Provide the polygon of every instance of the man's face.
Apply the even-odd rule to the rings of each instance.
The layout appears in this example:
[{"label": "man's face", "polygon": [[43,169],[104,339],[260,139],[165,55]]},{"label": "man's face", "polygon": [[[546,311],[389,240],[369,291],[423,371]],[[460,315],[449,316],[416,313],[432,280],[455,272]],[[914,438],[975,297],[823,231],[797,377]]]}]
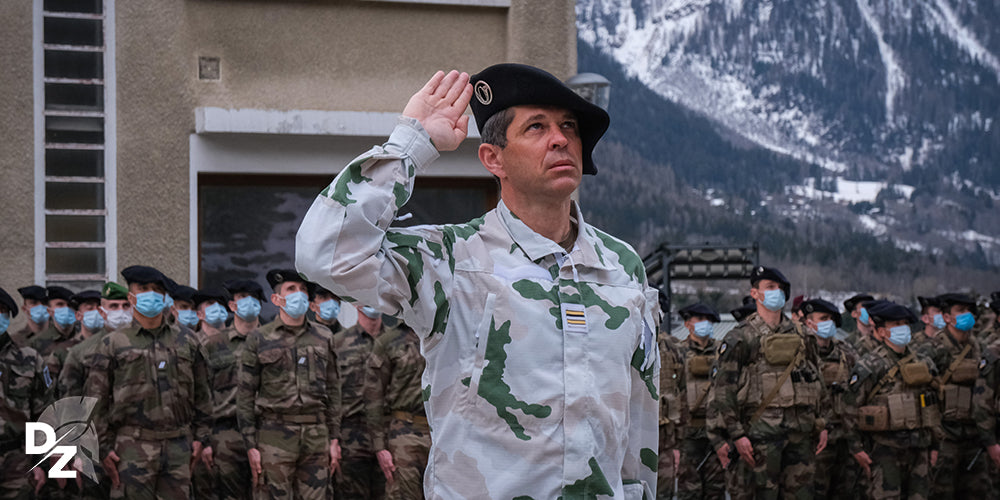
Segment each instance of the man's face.
[{"label": "man's face", "polygon": [[494,172],[501,180],[501,184],[524,195],[550,197],[568,196],[579,186],[582,175],[582,144],[577,120],[572,112],[560,108],[537,106],[515,106],[513,119],[507,129],[507,146],[497,152],[502,167],[500,172]]},{"label": "man's face", "polygon": [[818,311],[810,313],[805,316],[805,323],[811,332],[816,332],[819,326],[817,326],[820,322],[827,321],[832,319],[832,315],[826,312],[820,312]]},{"label": "man's face", "polygon": [[54,310],[64,307],[68,307],[69,305],[67,301],[63,299],[54,298],[49,300],[48,305],[49,312],[50,316],[54,316]]},{"label": "man's face", "polygon": [[969,305],[961,304],[955,304],[950,307],[946,309],[948,310],[942,315],[946,323],[953,326],[956,324],[956,318],[960,315],[970,311]]},{"label": "man's face", "polygon": [[233,295],[233,299],[229,301],[229,308],[232,312],[237,310],[237,302],[245,297],[251,296],[251,294],[246,292],[238,292]]},{"label": "man's face", "polygon": [[98,308],[98,304],[92,301],[88,301],[83,303],[79,305],[76,311],[76,319],[81,322],[83,321],[83,317],[85,313]]},{"label": "man's face", "polygon": [[863,304],[859,302],[854,307],[850,312],[851,317],[857,320],[860,319],[861,312],[860,314],[860,312],[863,306]]},{"label": "man's face", "polygon": [[171,312],[176,320],[180,311],[187,310],[194,310],[194,306],[193,302],[182,300],[176,300],[175,298],[174,304],[171,309]]},{"label": "man's face", "polygon": [[274,294],[271,295],[271,303],[280,308],[286,305],[285,297],[296,292],[302,292],[308,294],[308,289],[306,284],[302,282],[285,282],[280,284]]},{"label": "man's face", "polygon": [[926,324],[932,324],[934,317],[938,314],[942,314],[942,310],[936,307],[932,306],[927,306],[924,310],[921,321]]},{"label": "man's face", "polygon": [[707,317],[696,315],[694,315],[685,320],[684,325],[688,330],[691,335],[694,335],[695,328],[694,325],[702,321],[707,321],[708,319]]},{"label": "man's face", "polygon": [[124,310],[129,311],[131,310],[131,306],[130,302],[126,299],[102,299],[101,303],[101,307],[106,311],[111,311]]},{"label": "man's face", "polygon": [[890,338],[890,329],[899,326],[908,325],[907,320],[896,320],[892,321],[886,321],[884,325],[880,326],[877,326],[873,332],[873,336],[878,340],[884,342]]},{"label": "man's face", "polygon": [[22,311],[25,313],[30,314],[30,310],[34,307],[38,305],[45,305],[44,303],[33,299],[24,299],[22,307]]},{"label": "man's face", "polygon": [[756,286],[751,289],[750,294],[757,302],[763,302],[765,297],[765,292],[772,290],[776,290],[780,289],[780,284],[775,281],[767,279],[760,279]]}]

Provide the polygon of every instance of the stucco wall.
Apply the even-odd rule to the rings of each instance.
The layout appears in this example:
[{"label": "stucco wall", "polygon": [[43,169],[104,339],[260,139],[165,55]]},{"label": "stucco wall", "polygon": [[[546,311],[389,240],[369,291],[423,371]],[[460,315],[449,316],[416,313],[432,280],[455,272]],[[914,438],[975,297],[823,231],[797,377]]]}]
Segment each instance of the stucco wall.
[{"label": "stucco wall", "polygon": [[[0,84],[3,94],[0,105],[0,172],[3,185],[0,196],[0,219],[3,229],[0,239],[0,252],[3,256],[0,266],[0,286],[20,304],[17,288],[34,282],[34,150],[32,18],[32,3],[24,1],[0,2],[0,18],[5,20],[3,31],[3,48],[0,52]],[[23,314],[16,318],[11,330],[23,324]]]}]

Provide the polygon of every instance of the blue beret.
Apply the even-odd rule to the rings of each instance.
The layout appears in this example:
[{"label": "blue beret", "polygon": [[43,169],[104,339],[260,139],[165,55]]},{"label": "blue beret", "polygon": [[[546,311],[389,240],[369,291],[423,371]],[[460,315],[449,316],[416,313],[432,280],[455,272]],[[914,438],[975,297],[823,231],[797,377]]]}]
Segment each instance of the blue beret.
[{"label": "blue beret", "polygon": [[481,134],[488,119],[502,110],[519,105],[535,105],[552,106],[569,110],[575,113],[579,124],[583,153],[582,173],[592,175],[598,173],[592,159],[592,153],[597,143],[606,131],[610,123],[610,118],[606,111],[582,98],[556,77],[545,71],[535,67],[521,64],[506,63],[491,66],[470,77],[474,92],[470,104]]}]

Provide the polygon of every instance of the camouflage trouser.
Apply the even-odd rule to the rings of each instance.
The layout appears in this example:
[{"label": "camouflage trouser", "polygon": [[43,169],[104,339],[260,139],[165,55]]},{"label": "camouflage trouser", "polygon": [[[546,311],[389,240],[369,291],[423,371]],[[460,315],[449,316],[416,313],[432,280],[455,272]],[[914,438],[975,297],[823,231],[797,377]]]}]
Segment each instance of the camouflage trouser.
[{"label": "camouflage trouser", "polygon": [[678,474],[678,491],[677,496],[679,500],[721,500],[725,498],[725,478],[721,464],[707,437],[682,439],[680,447],[681,451],[681,456]]},{"label": "camouflage trouser", "polygon": [[114,449],[120,460],[117,464],[120,486],[111,490],[111,498],[142,499],[169,499],[188,498],[190,494],[190,475],[191,441],[188,436],[162,440],[142,440],[135,437],[119,434],[116,440]]},{"label": "camouflage trouser", "polygon": [[872,461],[871,468],[872,475],[868,493],[869,498],[876,500],[891,499],[926,500],[929,498],[930,484],[930,477],[929,450],[925,448],[893,448],[876,442],[868,454]]},{"label": "camouflage trouser", "polygon": [[251,474],[245,444],[240,432],[234,428],[226,427],[214,427],[210,441],[213,448],[213,454],[214,466],[212,472],[212,484],[218,498],[227,500],[232,499],[248,499],[252,497]]},{"label": "camouflage trouser", "polygon": [[[11,448],[2,450],[0,457],[0,500],[28,500],[33,492],[30,469],[36,461],[29,462],[28,458],[21,449],[16,448],[17,444],[11,444]],[[24,446],[23,437],[20,441],[20,445]]]},{"label": "camouflage trouser", "polygon": [[[739,457],[734,454],[729,457],[731,461],[725,470],[726,486],[726,490],[729,495],[731,500],[752,500],[754,497],[754,490],[752,486],[752,472],[749,466]],[[730,443],[730,449],[734,445]]]},{"label": "camouflage trouser", "polygon": [[200,459],[192,465],[191,478],[192,498],[195,500],[216,500],[220,498],[215,489],[213,482],[212,472],[208,468]]},{"label": "camouflage trouser", "polygon": [[814,498],[815,445],[811,436],[803,433],[792,432],[782,439],[773,440],[751,440],[754,448],[756,465],[753,469],[752,478],[756,499],[791,499],[810,500]]},{"label": "camouflage trouser", "polygon": [[973,438],[959,441],[947,440],[940,441],[939,455],[936,464],[932,469],[932,474],[934,478],[932,485],[932,496],[936,499],[966,498],[975,499],[987,498],[991,490],[991,481],[989,475],[989,464],[991,460],[987,452],[980,445],[978,439]]},{"label": "camouflage trouser", "polygon": [[674,427],[669,424],[665,425],[660,425],[659,430],[658,462],[657,469],[657,486],[656,497],[660,500],[673,498],[675,487],[675,468],[673,452],[674,442],[667,442],[668,436],[672,441],[675,434]]},{"label": "camouflage trouser", "polygon": [[325,498],[330,469],[329,440],[328,428],[323,424],[301,424],[270,422],[265,422],[260,425],[258,432],[258,449],[261,455],[262,477],[257,480],[264,482],[254,489],[254,498],[263,499],[300,499],[305,500]]},{"label": "camouflage trouser", "polygon": [[423,475],[427,464],[430,444],[430,430],[428,426],[397,419],[393,419],[389,429],[387,447],[393,458],[394,465],[396,469],[393,475],[394,482],[387,487],[386,496],[387,500],[418,500],[423,499]]},{"label": "camouflage trouser", "polygon": [[106,474],[101,466],[100,462],[95,462],[94,465],[98,480],[96,483],[87,477],[83,477],[83,491],[79,498],[82,500],[104,500],[110,497],[111,482],[110,479]]},{"label": "camouflage trouser", "polygon": [[849,450],[846,439],[840,439],[829,442],[826,448],[816,457],[815,480],[816,500],[851,500],[863,496],[865,485],[861,480],[863,473]]},{"label": "camouflage trouser", "polygon": [[338,499],[362,500],[366,499],[379,500],[385,498],[385,491],[386,481],[375,457],[370,434],[365,424],[364,417],[351,417],[343,420],[341,424],[341,439],[340,443],[342,454],[340,469],[335,476],[336,482],[336,495]]}]

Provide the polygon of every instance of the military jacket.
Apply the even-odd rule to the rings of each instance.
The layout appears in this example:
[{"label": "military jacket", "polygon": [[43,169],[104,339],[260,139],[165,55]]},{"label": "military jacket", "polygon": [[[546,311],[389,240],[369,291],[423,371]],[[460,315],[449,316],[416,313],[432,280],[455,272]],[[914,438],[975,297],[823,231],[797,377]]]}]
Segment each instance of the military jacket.
[{"label": "military jacket", "polygon": [[237,420],[247,448],[257,448],[258,419],[274,415],[316,415],[327,428],[330,440],[339,439],[341,412],[340,386],[336,356],[333,346],[333,336],[326,327],[307,321],[301,326],[286,326],[279,315],[275,320],[249,334],[241,356],[242,362],[237,393]]},{"label": "military jacket", "polygon": [[372,436],[373,447],[375,451],[386,449],[388,425],[386,416],[396,411],[419,415],[424,415],[424,395],[420,384],[425,363],[420,351],[420,343],[417,335],[406,327],[384,331],[378,335],[366,364],[364,387],[364,400],[368,426]]},{"label": "military jacket", "polygon": [[817,349],[820,356],[820,366],[824,382],[829,392],[832,405],[832,411],[828,413],[827,427],[829,431],[828,439],[832,441],[844,437],[843,421],[844,407],[844,392],[846,391],[850,375],[858,359],[858,355],[854,348],[846,342],[831,338],[830,343],[825,349],[817,344]]},{"label": "military jacket", "polygon": [[926,344],[930,342],[935,338],[941,335],[942,330],[937,330],[934,336],[928,336],[925,330],[922,328],[918,330],[915,329],[912,334],[912,338],[910,344],[912,347],[920,349]]},{"label": "military jacket", "polygon": [[[24,451],[25,422],[36,421],[46,406],[50,403],[49,393],[43,378],[43,361],[34,349],[29,347],[20,347],[11,339],[10,335],[0,334],[0,457],[14,450]],[[4,473],[25,473],[28,471],[4,471]]]},{"label": "military jacket", "polygon": [[871,335],[865,335],[859,339],[855,345],[855,349],[859,356],[862,356],[880,347],[882,344]]},{"label": "military jacket", "polygon": [[208,368],[208,376],[212,397],[212,415],[213,421],[232,420],[236,419],[237,396],[240,368],[242,364],[242,355],[247,337],[239,332],[234,325],[206,337],[204,350]]},{"label": "military jacket", "polygon": [[158,327],[148,331],[136,322],[131,325],[111,332],[101,339],[95,364],[88,376],[83,395],[97,398],[98,402],[93,413],[104,457],[113,447],[118,430],[123,427],[162,431],[189,429],[195,439],[203,441],[207,438],[211,403],[202,349],[188,328],[164,322]]},{"label": "military jacket", "polygon": [[[983,350],[979,340],[970,332],[967,344],[961,344],[945,329],[923,346],[918,347],[918,351],[930,358],[934,363],[940,377],[935,381],[938,392],[938,401],[941,417],[941,425],[946,439],[957,440],[975,438],[977,434],[973,413],[972,395],[980,362],[983,358]],[[963,359],[957,358],[968,344],[969,348]],[[949,375],[948,370],[954,363],[955,367]],[[948,380],[943,380],[947,374]]]},{"label": "military jacket", "polygon": [[[358,417],[363,419],[365,411],[363,398],[366,364],[376,340],[357,324],[349,328],[341,331],[334,335],[334,349],[336,353],[341,385],[341,395],[342,419]],[[383,327],[383,331],[379,335],[385,334],[388,330]]]},{"label": "military jacket", "polygon": [[[938,448],[938,443],[942,435],[940,419],[935,402],[936,397],[930,379],[937,374],[934,363],[927,357],[908,348],[899,354],[884,345],[860,357],[852,371],[844,397],[844,430],[851,454],[870,450],[871,441],[895,448]],[[911,353],[913,357],[909,363],[922,364],[930,375],[926,383],[914,385],[906,383],[901,369],[897,369],[892,377],[887,377],[893,368],[908,358]],[[885,428],[881,430],[862,430],[860,425],[863,407],[881,407],[882,417],[871,416],[873,423],[881,417]],[[902,425],[889,423],[893,420],[903,420]],[[899,416],[892,415],[899,410]],[[872,394],[878,386],[878,391]]]},{"label": "military jacket", "polygon": [[698,439],[706,437],[706,420],[713,372],[716,362],[716,341],[710,337],[705,338],[704,347],[690,337],[678,342],[678,349],[683,365],[683,378],[682,395],[681,399],[684,403],[685,414],[684,419],[684,439]]},{"label": "military jacket", "polygon": [[46,369],[43,375],[49,386],[55,386],[54,382],[58,379],[60,371],[68,353],[69,348],[81,342],[83,338],[79,335],[79,324],[75,323],[65,332],[59,331],[54,320],[50,320],[48,327],[42,331],[31,340],[31,345],[44,360]]},{"label": "military jacket", "polygon": [[585,223],[575,203],[571,214],[577,222],[578,236],[571,251],[533,231],[502,203],[484,216],[464,224],[389,228],[399,208],[408,200],[417,173],[439,155],[417,121],[403,117],[385,145],[373,149],[353,161],[314,202],[296,234],[297,270],[347,300],[366,304],[406,322],[420,337],[427,366],[421,384],[429,394],[426,409],[432,431],[432,449],[424,479],[427,498],[575,498],[584,491],[599,498],[640,498],[644,492],[652,499],[656,481],[659,366],[655,335],[659,318],[657,291],[648,286],[641,258],[630,246]]},{"label": "military jacket", "polygon": [[1000,342],[995,341],[983,349],[983,354],[978,366],[980,374],[976,380],[973,395],[973,414],[981,444],[986,447],[998,444],[998,427],[997,423],[1000,418]]},{"label": "military jacket", "polygon": [[59,374],[58,383],[60,397],[82,396],[84,392],[84,385],[91,370],[95,364],[98,350],[103,338],[108,334],[106,330],[102,329],[68,349],[65,360]]},{"label": "military jacket", "polygon": [[660,406],[659,417],[661,450],[675,448],[681,427],[686,421],[687,409],[683,399],[685,379],[684,365],[672,336],[667,332],[661,332],[658,341],[658,348],[661,361],[660,376]]},{"label": "military jacket", "polygon": [[[783,314],[776,328],[769,327],[756,312],[747,317],[745,323],[730,331],[718,348],[717,372],[713,381],[711,420],[706,425],[716,428],[711,432],[735,441],[746,435],[752,441],[759,439],[769,440],[782,438],[790,432],[816,434],[824,428],[826,414],[829,410],[828,394],[822,380],[819,361],[814,339]],[[751,422],[753,415],[761,406],[777,384],[789,363],[773,364],[768,361],[764,346],[772,341],[770,337],[792,339],[798,337],[802,358],[765,408],[756,422]]]}]

